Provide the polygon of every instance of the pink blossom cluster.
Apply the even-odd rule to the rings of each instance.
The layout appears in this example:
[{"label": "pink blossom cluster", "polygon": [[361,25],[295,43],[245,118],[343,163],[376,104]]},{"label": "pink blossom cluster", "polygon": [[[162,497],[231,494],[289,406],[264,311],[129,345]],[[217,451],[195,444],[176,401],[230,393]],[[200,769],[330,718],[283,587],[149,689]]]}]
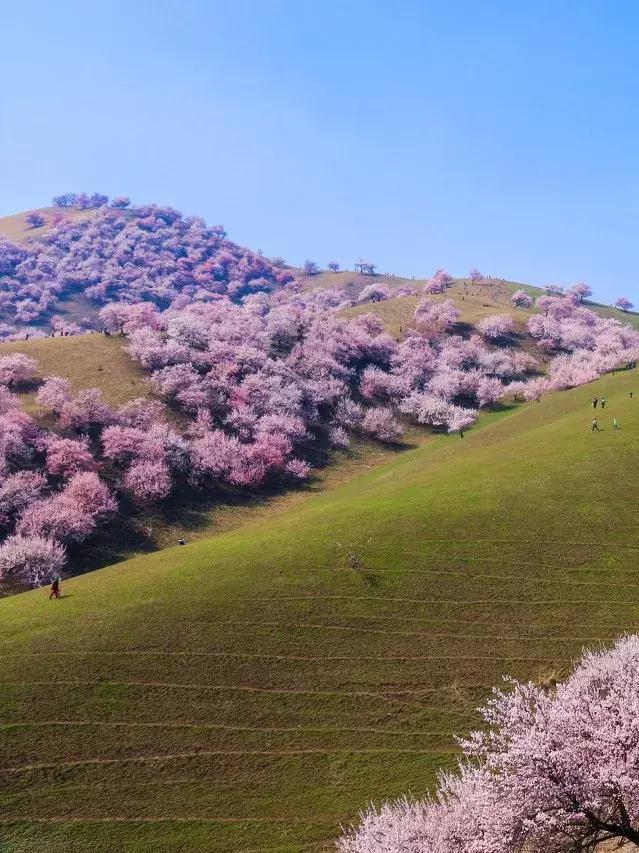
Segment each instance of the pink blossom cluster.
[{"label": "pink blossom cluster", "polygon": [[[109,428],[142,433],[155,463],[163,462],[162,452],[174,470],[186,470],[186,441],[158,421],[164,409],[160,403],[135,400],[115,409],[108,405],[98,389],[89,389],[74,395],[67,380],[49,376],[40,386],[37,395],[38,406],[55,420],[55,429],[45,429],[19,407],[18,398],[8,389],[8,383],[0,385],[0,534],[6,538],[0,549],[0,580],[31,587],[45,581],[44,554],[49,556],[48,573],[55,574],[64,564],[66,547],[76,547],[92,535],[98,526],[109,521],[119,507],[114,492],[129,493],[139,503],[148,496],[153,479],[142,470],[142,486],[132,480],[136,472],[120,469],[117,456],[102,446]],[[13,377],[12,383],[19,386],[20,382]],[[168,488],[159,497],[168,494]]]},{"label": "pink blossom cluster", "polygon": [[7,537],[0,547],[0,579],[24,586],[34,586],[46,581],[61,568],[65,561],[65,546],[81,543],[91,535],[98,525],[108,520],[117,511],[117,503],[108,486],[98,474],[100,467],[88,438],[72,438],[45,431],[27,414],[19,408],[17,398],[3,386],[0,390],[0,531]]},{"label": "pink blossom cluster", "polygon": [[625,312],[631,311],[634,306],[632,302],[628,297],[624,296],[619,296],[616,300],[614,304],[617,308]]},{"label": "pink blossom cluster", "polygon": [[554,390],[573,387],[592,381],[604,373],[639,358],[639,331],[614,319],[603,317],[582,305],[572,295],[539,297],[536,304],[541,313],[533,315],[527,322],[528,330],[540,347],[555,354],[550,364],[545,390]]},{"label": "pink blossom cluster", "polygon": [[359,296],[358,301],[361,304],[369,302],[378,302],[387,300],[393,297],[395,294],[391,288],[385,283],[374,283],[363,288]]},{"label": "pink blossom cluster", "polygon": [[516,307],[520,308],[527,309],[531,308],[534,302],[533,298],[523,290],[520,289],[513,293],[511,300],[512,304]]},{"label": "pink blossom cluster", "polygon": [[621,637],[611,649],[586,653],[565,682],[552,690],[510,680],[508,690],[497,690],[482,712],[486,727],[460,742],[463,754],[456,773],[442,773],[436,795],[420,801],[404,800],[369,809],[362,815],[360,825],[343,835],[337,846],[342,853],[497,853],[527,850],[560,853],[567,850],[593,851],[603,849],[604,842],[639,844],[639,636]]},{"label": "pink blossom cluster", "polygon": [[442,268],[438,268],[430,279],[429,278],[424,287],[424,292],[427,294],[439,294],[444,292],[447,287],[449,287],[453,280],[451,276]]},{"label": "pink blossom cluster", "polygon": [[22,353],[12,353],[0,357],[0,386],[10,388],[30,382],[36,377],[37,371],[37,362],[33,359]]},{"label": "pink blossom cluster", "polygon": [[507,338],[514,330],[514,323],[510,314],[499,314],[486,317],[480,320],[477,324],[477,329],[487,340],[495,340]]},{"label": "pink blossom cluster", "polygon": [[[189,414],[201,431],[206,424],[206,441],[199,437],[196,469],[205,470],[204,448],[219,460],[209,470],[232,483],[235,473],[218,459],[222,457],[251,472],[256,485],[270,472],[263,459],[254,460],[251,445],[262,440],[266,422],[278,414],[295,420],[278,424],[290,444],[279,461],[274,455],[271,468],[280,469],[299,444],[314,440],[325,430],[343,447],[347,432],[360,432],[384,441],[395,441],[401,433],[395,414],[404,413],[420,422],[452,431],[464,430],[476,417],[477,408],[495,403],[505,392],[506,382],[523,379],[537,368],[531,356],[506,348],[491,351],[477,335],[466,341],[460,336],[447,334],[460,315],[451,302],[433,303],[423,300],[415,313],[418,330],[411,330],[400,344],[387,335],[379,318],[364,314],[346,323],[318,308],[318,302],[295,298],[291,303],[269,306],[268,301],[251,296],[241,307],[225,300],[160,313],[150,305],[150,315],[140,306],[109,306],[102,312],[119,316],[118,324],[128,333],[130,355],[151,373],[150,384],[160,397]],[[225,435],[242,446],[229,445]]]}]

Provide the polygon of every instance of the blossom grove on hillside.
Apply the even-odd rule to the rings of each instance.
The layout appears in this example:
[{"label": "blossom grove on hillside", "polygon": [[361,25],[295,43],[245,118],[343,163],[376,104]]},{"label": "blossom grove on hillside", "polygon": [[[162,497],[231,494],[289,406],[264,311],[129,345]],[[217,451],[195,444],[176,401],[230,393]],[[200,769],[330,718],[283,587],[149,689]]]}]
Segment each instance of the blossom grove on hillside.
[{"label": "blossom grove on hillside", "polygon": [[464,755],[455,774],[442,774],[436,797],[420,801],[404,800],[366,811],[359,826],[341,838],[339,849],[344,853],[513,853],[524,850],[533,853],[563,853],[570,850],[593,853],[606,841],[639,843],[639,636],[622,637],[611,650],[586,653],[565,683],[552,690],[512,681],[507,691],[497,691],[482,712],[487,728],[460,742]]},{"label": "blossom grove on hillside", "polygon": [[288,270],[278,268],[261,256],[228,241],[222,226],[207,226],[201,218],[183,216],[172,208],[152,205],[131,208],[120,199],[114,199],[111,207],[106,207],[107,197],[67,194],[56,199],[59,206],[98,207],[90,218],[77,221],[62,220],[52,231],[26,246],[17,246],[0,237],[0,313],[22,324],[30,324],[55,309],[59,296],[64,293],[80,292],[89,300],[99,304],[120,300],[131,302],[149,299],[164,308],[178,300],[182,303],[227,295],[235,300],[250,292],[272,290],[294,278]]},{"label": "blossom grove on hillside", "polygon": [[[405,420],[462,435],[477,418],[478,411],[509,395],[537,401],[546,391],[579,385],[639,356],[639,332],[614,320],[603,318],[581,305],[586,285],[539,298],[527,329],[550,362],[543,374],[537,358],[515,347],[513,318],[503,313],[480,321],[477,333],[461,335],[460,312],[451,300],[421,299],[403,339],[391,338],[379,317],[367,312],[347,321],[337,314],[344,307],[413,294],[410,288],[371,283],[355,297],[338,288],[303,293],[286,286],[290,273],[227,241],[221,228],[207,228],[201,220],[185,218],[168,208],[128,208],[128,199],[115,199],[109,209],[100,195],[85,203],[101,209],[92,219],[59,226],[39,247],[26,250],[0,243],[0,265],[9,283],[4,305],[26,314],[46,311],[61,289],[76,287],[101,304],[100,321],[106,334],[123,333],[128,354],[146,371],[155,400],[135,400],[114,409],[96,388],[74,393],[64,376],[39,377],[35,361],[22,353],[0,356],[0,529],[6,541],[0,546],[0,577],[25,585],[39,584],[64,564],[66,550],[72,551],[118,512],[167,500],[176,490],[255,489],[274,481],[291,484],[308,478],[321,449],[345,450],[353,434],[391,443],[400,440]],[[37,388],[36,401],[43,418],[35,419],[22,411],[13,390]],[[450,275],[439,269],[425,290],[439,295],[451,285]],[[529,297],[520,290],[512,300],[526,308]]]}]

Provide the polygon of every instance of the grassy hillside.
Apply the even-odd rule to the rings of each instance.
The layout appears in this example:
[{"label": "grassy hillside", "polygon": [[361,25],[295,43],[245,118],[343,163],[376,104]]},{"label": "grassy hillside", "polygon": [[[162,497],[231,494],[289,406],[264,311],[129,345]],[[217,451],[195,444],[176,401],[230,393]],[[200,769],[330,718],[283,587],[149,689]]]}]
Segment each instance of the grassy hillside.
[{"label": "grassy hillside", "polygon": [[[430,295],[429,299],[436,302],[452,300],[461,313],[460,322],[468,330],[483,318],[498,313],[508,313],[514,318],[517,330],[525,335],[525,321],[535,312],[515,308],[509,299],[517,286],[504,282],[488,282],[483,285],[474,285],[467,280],[458,279],[447,289],[445,293]],[[381,317],[389,331],[395,336],[402,335],[413,323],[413,315],[416,307],[422,296],[420,295],[392,299],[377,303],[369,303],[344,310],[343,316],[350,317],[371,311]]]},{"label": "grassy hillside", "polygon": [[[309,850],[323,848],[366,801],[410,791],[420,795],[433,781],[436,767],[454,760],[453,731],[464,732],[476,721],[474,709],[504,672],[548,682],[560,676],[582,647],[636,626],[639,591],[635,513],[639,475],[639,374],[632,370],[512,411],[459,438],[442,437],[277,516],[192,545],[143,557],[64,583],[65,598],[50,603],[42,590],[0,601],[1,766],[0,835],[11,853],[34,851]],[[601,433],[590,433],[592,394],[610,398]],[[611,416],[620,419],[621,431],[611,429]]]},{"label": "grassy hillside", "polygon": [[[143,372],[129,357],[123,348],[123,337],[106,337],[98,333],[76,336],[38,339],[0,344],[0,355],[18,351],[37,360],[40,376],[59,375],[69,379],[75,391],[96,387],[102,390],[107,400],[113,404],[121,404],[133,398],[147,396],[148,391]],[[35,409],[34,393],[22,394],[24,407],[31,412]]]},{"label": "grassy hillside", "polygon": [[[95,214],[95,210],[82,210],[71,208],[44,207],[7,216],[0,218],[0,233],[15,243],[22,243],[30,240],[37,239],[47,232],[52,227],[54,216],[58,215],[63,216],[65,220],[73,221],[90,217]],[[31,212],[39,212],[46,218],[46,222],[42,227],[32,228],[26,223],[26,216]]]},{"label": "grassy hillside", "polygon": [[[411,286],[420,294],[415,297],[402,297],[378,303],[369,303],[346,310],[343,315],[350,316],[370,311],[381,317],[392,334],[398,335],[400,327],[404,330],[411,325],[413,313],[427,279],[411,279],[385,275],[370,276],[346,271],[335,273],[323,271],[317,275],[301,277],[303,290],[339,287],[356,294],[365,286],[374,282],[387,284],[392,287]],[[470,279],[456,278],[444,294],[428,296],[435,301],[451,299],[462,313],[461,322],[472,325],[484,317],[497,313],[510,313],[520,328],[534,311],[526,311],[514,308],[510,299],[515,290],[523,289],[535,299],[544,293],[543,288],[503,279],[487,279],[475,284]],[[603,316],[611,317],[639,328],[639,312],[623,312],[613,307],[593,302],[586,302],[587,306]]]}]

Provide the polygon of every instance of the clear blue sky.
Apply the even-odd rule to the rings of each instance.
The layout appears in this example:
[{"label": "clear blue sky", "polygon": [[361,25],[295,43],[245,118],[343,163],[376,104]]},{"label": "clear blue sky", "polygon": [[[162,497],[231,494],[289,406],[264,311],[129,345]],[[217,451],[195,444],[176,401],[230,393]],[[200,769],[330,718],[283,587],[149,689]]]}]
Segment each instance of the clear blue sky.
[{"label": "clear blue sky", "polygon": [[134,200],[167,203],[225,225],[232,239],[297,264],[308,257],[322,264],[333,258],[348,266],[360,255],[375,259],[381,269],[422,276],[441,264],[458,275],[477,265],[483,272],[537,283],[589,281],[602,299],[626,293],[639,299],[636,251],[639,217],[639,3],[620,0],[413,1],[409,0],[110,0],[96,3],[37,0],[3,5],[0,106],[0,208],[7,213],[46,204],[53,194],[73,189],[130,195]]}]

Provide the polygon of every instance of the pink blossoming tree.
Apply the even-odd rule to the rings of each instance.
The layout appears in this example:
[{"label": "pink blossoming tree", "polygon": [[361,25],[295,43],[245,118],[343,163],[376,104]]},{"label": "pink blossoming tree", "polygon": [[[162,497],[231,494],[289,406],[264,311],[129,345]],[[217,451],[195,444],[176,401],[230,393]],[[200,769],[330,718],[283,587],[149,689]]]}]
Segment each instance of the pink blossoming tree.
[{"label": "pink blossoming tree", "polygon": [[0,581],[8,581],[24,587],[37,587],[49,582],[59,573],[66,563],[66,553],[64,548],[61,544],[50,538],[39,536],[33,536],[11,535],[0,546]]},{"label": "pink blossoming tree", "polygon": [[514,331],[514,323],[512,317],[506,313],[502,315],[495,315],[484,318],[477,323],[477,329],[484,337],[490,340],[495,340],[509,336]]},{"label": "pink blossoming tree", "polygon": [[532,307],[534,301],[532,297],[530,296],[524,291],[520,289],[513,293],[511,300],[514,306],[520,308],[524,309],[528,309]]},{"label": "pink blossoming tree", "polygon": [[625,312],[630,311],[634,307],[632,302],[628,298],[624,296],[619,296],[615,301],[614,306]]},{"label": "pink blossoming tree", "polygon": [[639,652],[639,636],[629,636],[618,640],[610,650],[586,652],[565,683],[551,689],[510,681],[508,690],[496,691],[482,712],[487,727],[460,741],[463,754],[456,774],[443,773],[436,796],[419,801],[403,800],[364,812],[360,825],[344,835],[338,845],[341,853],[468,853],[516,853],[523,850],[563,853],[568,850],[592,853],[608,841],[639,846]]}]

